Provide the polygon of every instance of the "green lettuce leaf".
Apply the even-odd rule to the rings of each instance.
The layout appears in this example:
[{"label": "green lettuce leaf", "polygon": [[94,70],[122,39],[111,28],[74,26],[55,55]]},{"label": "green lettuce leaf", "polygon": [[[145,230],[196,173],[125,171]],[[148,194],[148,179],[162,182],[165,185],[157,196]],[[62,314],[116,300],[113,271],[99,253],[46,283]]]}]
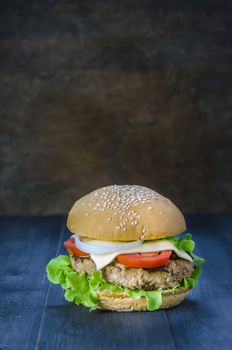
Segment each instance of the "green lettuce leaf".
[{"label": "green lettuce leaf", "polygon": [[133,290],[126,288],[125,289],[126,294],[131,297],[137,299],[138,299],[141,297],[145,297],[147,301],[147,306],[148,310],[152,311],[157,310],[159,309],[162,303],[162,292],[161,290],[153,291],[135,290]]},{"label": "green lettuce leaf", "polygon": [[192,255],[193,251],[195,247],[195,243],[192,239],[192,235],[189,233],[180,238],[174,237],[172,237],[164,238],[174,244],[178,249],[181,249],[185,251],[191,255]]},{"label": "green lettuce leaf", "polygon": [[91,276],[87,276],[84,272],[78,273],[70,267],[71,261],[68,256],[59,256],[51,260],[46,267],[48,279],[55,284],[60,284],[65,291],[65,297],[67,301],[74,302],[77,304],[82,304],[93,309],[97,307],[99,300],[96,293],[97,290],[101,291],[106,290],[113,293],[118,293],[123,292],[132,297],[137,299],[144,295],[147,301],[147,307],[150,311],[159,309],[162,303],[162,291],[160,290],[155,291],[133,290],[124,287],[118,284],[111,284],[105,281],[102,276],[102,271],[94,271]]},{"label": "green lettuce leaf", "polygon": [[69,256],[58,256],[49,262],[46,268],[48,278],[52,283],[56,284],[60,284],[62,288],[66,290],[65,295],[66,300],[73,301],[77,304],[82,304],[93,309],[97,307],[98,302],[98,298],[95,292],[89,286],[88,280],[84,272],[77,273],[70,267],[71,261]]},{"label": "green lettuce leaf", "polygon": [[193,258],[193,261],[199,265],[202,265],[205,261],[205,259],[196,255],[193,253],[191,254]]},{"label": "green lettuce leaf", "polygon": [[181,283],[177,286],[182,287],[191,287],[195,288],[197,286],[199,278],[201,274],[201,266],[205,261],[205,259],[198,256],[193,253],[193,252],[195,248],[195,243],[192,239],[192,234],[188,233],[186,234],[180,238],[174,237],[169,237],[165,239],[169,241],[172,243],[179,249],[181,249],[185,251],[192,256],[194,265],[194,270],[191,277],[189,278],[185,278],[182,283]]},{"label": "green lettuce leaf", "polygon": [[61,285],[63,289],[65,289],[69,287],[68,282],[66,279],[67,274],[72,272],[73,271],[71,267],[70,266],[70,260],[69,256],[67,256],[63,255],[51,260],[48,264],[46,268],[48,278],[52,283]]}]

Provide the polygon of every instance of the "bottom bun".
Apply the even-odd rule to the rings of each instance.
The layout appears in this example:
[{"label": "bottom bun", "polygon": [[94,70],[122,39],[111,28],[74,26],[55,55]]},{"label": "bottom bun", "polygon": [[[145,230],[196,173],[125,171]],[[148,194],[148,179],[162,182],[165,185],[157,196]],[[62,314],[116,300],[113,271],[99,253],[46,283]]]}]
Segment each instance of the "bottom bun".
[{"label": "bottom bun", "polygon": [[[109,292],[105,291],[97,291],[97,294],[100,300],[98,308],[103,310],[120,311],[147,311],[147,304],[145,296],[137,299],[130,297],[125,293],[121,293],[113,294]],[[162,304],[160,309],[169,308],[173,307],[179,304],[187,297],[188,293],[191,288],[180,288],[173,291],[166,290],[162,292]]]}]

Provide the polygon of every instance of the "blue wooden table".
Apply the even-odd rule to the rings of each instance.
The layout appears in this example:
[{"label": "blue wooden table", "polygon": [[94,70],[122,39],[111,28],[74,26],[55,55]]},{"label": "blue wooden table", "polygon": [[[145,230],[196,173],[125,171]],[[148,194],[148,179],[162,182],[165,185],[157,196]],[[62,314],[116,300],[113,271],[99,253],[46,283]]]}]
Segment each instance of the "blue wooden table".
[{"label": "blue wooden table", "polygon": [[197,253],[206,258],[202,277],[199,285],[180,306],[166,311],[131,313],[117,313],[102,311],[89,312],[87,308],[66,302],[60,287],[49,284],[46,278],[45,267],[49,259],[64,252],[63,241],[69,235],[65,227],[65,217],[59,216],[37,217],[0,217],[0,251],[1,287],[0,296],[1,310],[0,349],[10,350],[45,349],[67,350],[72,349],[116,349],[162,349],[168,350],[178,349],[191,350],[191,349],[232,350],[232,217],[224,215],[219,216],[187,216],[188,227],[197,244]]}]

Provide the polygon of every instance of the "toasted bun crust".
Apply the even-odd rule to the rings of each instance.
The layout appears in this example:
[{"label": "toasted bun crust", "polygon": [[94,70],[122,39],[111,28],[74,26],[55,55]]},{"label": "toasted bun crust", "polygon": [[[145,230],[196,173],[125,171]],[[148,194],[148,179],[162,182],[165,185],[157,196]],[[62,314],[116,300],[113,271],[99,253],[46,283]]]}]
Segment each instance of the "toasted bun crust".
[{"label": "toasted bun crust", "polygon": [[144,240],[157,239],[176,235],[186,230],[186,226],[184,218],[179,209],[168,199],[148,188],[135,185],[122,185],[120,186],[114,185],[98,189],[86,195],[75,202],[68,216],[67,225],[70,231],[78,234],[84,237],[101,240],[130,241],[142,239]]},{"label": "toasted bun crust", "polygon": [[[106,291],[101,291],[103,292],[98,291],[97,294],[100,300],[98,309],[101,309],[115,311],[147,311],[147,305],[145,297],[142,297],[138,299],[131,298],[124,293],[112,294]],[[187,296],[190,289],[183,288],[173,291],[166,291],[162,292],[162,304],[160,309],[169,308],[173,307],[181,303]]]}]

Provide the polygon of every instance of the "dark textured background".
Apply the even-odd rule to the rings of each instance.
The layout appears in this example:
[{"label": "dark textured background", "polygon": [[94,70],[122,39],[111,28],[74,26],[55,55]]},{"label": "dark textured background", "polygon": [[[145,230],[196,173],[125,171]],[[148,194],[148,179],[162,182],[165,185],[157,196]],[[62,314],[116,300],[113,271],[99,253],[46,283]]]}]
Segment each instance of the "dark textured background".
[{"label": "dark textured background", "polygon": [[186,212],[215,212],[232,211],[232,120],[231,116],[232,104],[231,94],[232,78],[232,29],[231,22],[232,6],[230,1],[86,1],[25,1],[0,1],[0,26],[1,32],[0,55],[0,128],[1,134],[0,213],[57,213],[66,212],[77,197],[97,187],[113,183],[135,183],[150,186],[173,199]]}]

